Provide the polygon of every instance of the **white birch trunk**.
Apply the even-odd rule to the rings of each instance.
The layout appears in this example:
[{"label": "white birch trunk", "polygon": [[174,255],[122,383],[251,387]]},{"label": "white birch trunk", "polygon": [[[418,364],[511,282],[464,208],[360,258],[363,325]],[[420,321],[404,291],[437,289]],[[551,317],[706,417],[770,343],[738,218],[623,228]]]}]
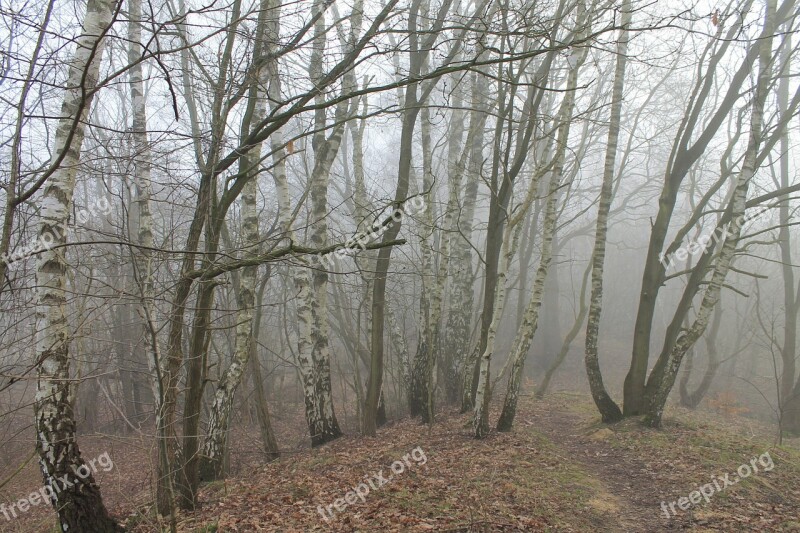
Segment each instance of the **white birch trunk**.
[{"label": "white birch trunk", "polygon": [[[503,408],[497,427],[501,432],[510,430],[515,414],[523,366],[525,359],[538,326],[538,317],[544,291],[544,286],[552,259],[552,245],[557,219],[558,189],[560,185],[561,168],[554,168],[551,175],[544,221],[540,262],[537,271],[530,300],[524,314],[511,351],[509,357],[511,369]],[[476,429],[476,437],[484,436],[485,432],[479,435]],[[487,382],[484,387],[488,389],[488,371]],[[479,404],[476,399],[476,409]]]},{"label": "white birch trunk", "polygon": [[[250,358],[254,354],[253,343],[255,290],[258,266],[243,267],[241,273],[235,335],[234,353],[230,363],[223,373],[215,391],[200,468],[202,481],[214,480],[225,476],[225,456],[234,397]],[[244,259],[258,256],[260,241],[256,197],[262,145],[260,143],[240,159],[240,172],[252,174],[242,189],[241,200],[242,227],[244,236]],[[268,0],[261,2],[258,56],[269,53],[275,46],[272,41],[276,40],[278,27],[276,10],[280,7]],[[245,119],[245,129],[249,129],[250,124],[259,123],[266,115],[267,108],[265,88],[269,81],[268,68],[260,68],[257,73],[257,85],[251,88],[249,107],[250,118]],[[268,416],[265,412],[267,426],[265,447],[268,460],[275,460],[278,456],[278,451]],[[274,20],[266,19],[274,16]]]},{"label": "white birch trunk", "polygon": [[[253,351],[251,348],[257,266],[249,266],[242,269],[241,273],[239,307],[236,316],[235,342],[233,358],[221,377],[216,389],[209,419],[201,466],[201,481],[208,481],[224,477],[224,457],[230,426],[230,418],[233,407],[234,396]],[[256,204],[257,180],[255,174],[242,190],[242,217],[246,248],[243,254],[245,258],[257,256],[259,249],[258,219]],[[260,148],[255,148],[243,159],[245,166],[260,159]]]},{"label": "white birch trunk", "polygon": [[605,389],[599,364],[598,349],[599,328],[602,309],[603,277],[609,214],[613,196],[613,183],[615,171],[616,155],[618,144],[627,54],[628,34],[627,28],[631,21],[631,5],[629,0],[625,0],[622,5],[621,31],[618,38],[614,85],[612,91],[610,120],[603,175],[596,227],[594,248],[592,255],[591,291],[585,339],[585,366],[592,396],[600,412],[604,422],[613,422],[622,418],[622,413]]},{"label": "white birch trunk", "polygon": [[432,408],[430,404],[431,395],[430,382],[432,353],[434,349],[435,327],[431,321],[431,287],[435,285],[434,256],[433,251],[436,196],[434,186],[430,124],[430,109],[424,106],[420,111],[420,126],[422,154],[422,192],[426,198],[425,207],[423,212],[420,243],[421,271],[421,287],[419,305],[419,337],[417,349],[411,367],[411,377],[408,401],[409,405],[409,412],[412,417],[421,416],[424,422],[428,422],[428,415]]},{"label": "white birch trunk", "polygon": [[444,304],[444,295],[453,243],[457,237],[456,230],[459,211],[459,199],[469,148],[473,142],[475,130],[471,129],[466,142],[467,148],[461,154],[461,146],[464,129],[464,113],[458,109],[462,104],[462,98],[457,93],[454,99],[455,110],[452,117],[451,134],[448,143],[448,200],[445,208],[443,230],[440,234],[440,243],[438,273],[436,272],[430,298],[431,307],[427,325],[428,342],[428,412],[423,414],[423,421],[432,423],[434,399],[434,368],[440,359],[439,340],[440,325]]},{"label": "white birch trunk", "polygon": [[155,313],[154,296],[154,279],[152,263],[152,250],[154,246],[153,221],[150,204],[151,194],[151,153],[147,130],[146,102],[144,91],[142,64],[140,60],[143,50],[142,41],[142,0],[130,0],[128,6],[130,20],[128,36],[129,41],[128,60],[131,65],[129,82],[132,106],[132,132],[134,151],[134,179],[131,197],[135,202],[137,218],[137,242],[141,247],[134,250],[133,257],[135,273],[139,287],[141,304],[137,311],[142,321],[147,362],[151,375],[150,382],[157,412],[160,408],[161,400],[159,379],[160,371],[158,367],[161,363],[158,358],[155,344],[157,340],[154,324]]},{"label": "white birch trunk", "polygon": [[763,33],[759,45],[759,71],[752,105],[750,134],[744,160],[737,179],[731,202],[731,221],[724,233],[725,237],[710,280],[703,295],[697,315],[691,325],[678,338],[671,352],[661,375],[651,375],[652,384],[648,382],[648,390],[653,390],[646,399],[647,407],[644,423],[652,427],[660,427],[664,408],[677,376],[683,358],[704,333],[719,299],[721,290],[740,240],[749,184],[755,174],[759,149],[762,139],[764,116],[764,107],[770,88],[772,65],[772,48],[775,31],[776,0],[767,0]]},{"label": "white birch trunk", "polygon": [[[303,382],[307,418],[313,446],[318,446],[337,438],[342,434],[336,419],[332,398],[330,364],[329,331],[327,307],[327,287],[328,275],[318,257],[314,256],[311,260],[313,270],[296,269],[293,276],[298,303],[298,364]],[[310,233],[310,242],[318,248],[327,244],[327,193],[331,167],[339,150],[349,106],[346,100],[335,107],[335,124],[329,137],[325,133],[326,118],[324,109],[317,110],[315,117],[316,132],[312,139],[315,161],[310,179],[311,215],[313,221]],[[323,77],[322,58],[325,46],[325,17],[321,16],[315,24],[315,36],[309,67],[310,79],[315,82]],[[275,168],[275,177],[281,203],[282,225],[288,237],[295,241],[288,218],[290,213],[285,165]],[[354,4],[351,16],[351,31],[346,48],[353,49],[361,26],[363,2],[359,1]],[[280,101],[279,76],[275,68],[271,74],[270,99],[274,102]],[[285,153],[279,136],[272,135],[274,160],[282,160]],[[355,87],[355,75],[351,70],[343,78],[342,92],[348,92]],[[320,13],[325,7],[324,2],[316,0],[312,8],[312,14]],[[324,102],[324,95],[318,95],[317,102]]]},{"label": "white birch trunk", "polygon": [[466,171],[467,179],[460,205],[461,210],[457,215],[454,223],[456,231],[451,244],[450,279],[448,310],[444,339],[445,345],[445,362],[443,371],[445,375],[445,396],[449,403],[457,403],[462,389],[461,377],[468,358],[465,354],[469,348],[470,327],[472,319],[474,275],[472,265],[472,249],[470,244],[483,149],[484,131],[486,120],[484,90],[484,84],[475,76],[472,85],[472,111],[470,119],[470,135],[474,142],[466,145],[470,153]]},{"label": "white birch trunk", "polygon": [[[60,247],[67,243],[67,225],[85,129],[93,94],[98,78],[104,43],[103,37],[110,25],[115,3],[109,0],[95,0],[88,3],[81,34],[70,66],[60,116],[55,135],[54,163],[63,155],[61,162],[46,184],[42,198],[38,234],[40,242],[53,243],[38,256],[36,275],[36,337],[37,387],[34,409],[35,415],[36,445],[45,486],[51,490],[50,502],[58,514],[58,522],[62,531],[122,531],[104,507],[99,489],[79,450],[76,437],[76,425],[70,400],[73,386],[71,382],[66,292],[66,248]],[[79,469],[89,470],[89,476],[81,478],[74,473]],[[71,486],[63,486],[60,480],[65,477],[75,483]]]},{"label": "white birch trunk", "polygon": [[[310,308],[313,324],[310,341],[311,359],[313,364],[315,419],[309,423],[314,426],[312,433],[312,445],[320,445],[335,439],[342,435],[335,414],[332,397],[331,372],[327,302],[327,291],[328,275],[318,257],[313,257],[311,274],[312,290],[305,305]],[[338,152],[344,132],[344,120],[347,116],[349,105],[346,101],[335,106],[334,125],[330,136],[326,137],[326,114],[324,110],[317,110],[315,118],[315,132],[312,141],[315,159],[310,188],[312,226],[310,233],[310,241],[316,247],[320,248],[328,244],[327,197],[331,168]],[[309,77],[315,82],[322,77],[322,60],[325,47],[325,17],[320,17],[315,26],[315,39],[309,69]],[[356,1],[351,18],[352,26],[350,47],[359,31],[363,4]],[[348,91],[355,86],[354,74],[351,70],[343,79],[342,91]],[[317,0],[312,11],[323,9],[323,2]],[[325,96],[319,95],[318,101],[323,101]]]},{"label": "white birch trunk", "polygon": [[[319,410],[316,405],[314,370],[312,355],[312,335],[314,323],[310,303],[312,299],[310,277],[308,270],[302,267],[293,267],[291,276],[294,295],[297,301],[298,341],[297,363],[305,402],[305,413],[313,443],[318,427],[316,414]],[[280,129],[270,136],[270,142],[273,165],[273,176],[275,183],[278,205],[279,230],[288,242],[298,242],[293,227],[292,209],[286,170],[286,160],[287,154],[284,146],[283,133]],[[270,104],[275,107],[282,101],[280,76],[277,61],[270,61],[267,65],[269,79],[268,92]]]},{"label": "white birch trunk", "polygon": [[[534,281],[531,296],[509,356],[511,368],[502,411],[496,428],[500,431],[510,431],[515,416],[524,362],[537,329],[539,314],[546,280],[552,260],[553,244],[558,215],[558,191],[561,185],[572,119],[574,111],[579,72],[588,52],[588,48],[582,47],[571,52],[575,55],[575,61],[569,72],[566,84],[566,91],[558,115],[557,147],[552,166],[542,232],[541,256]],[[588,33],[586,4],[578,5],[577,34],[580,38]],[[525,202],[530,203],[531,196]]]},{"label": "white birch trunk", "polygon": [[494,351],[495,342],[497,331],[502,320],[507,298],[507,289],[506,284],[509,267],[516,252],[519,240],[521,225],[510,222],[505,226],[501,253],[497,273],[497,287],[495,293],[494,308],[491,322],[488,331],[486,348],[480,357],[480,364],[473,419],[473,430],[475,438],[480,438],[489,433],[488,416],[488,411],[490,396],[490,371],[491,357]]},{"label": "white birch trunk", "polygon": [[[131,197],[136,205],[137,229],[136,238],[140,247],[133,250],[134,275],[139,288],[141,305],[136,308],[142,323],[143,340],[154,403],[156,428],[164,428],[164,389],[167,385],[163,379],[164,371],[155,322],[155,298],[152,253],[154,246],[153,221],[150,203],[152,193],[151,182],[151,155],[147,126],[146,103],[143,80],[143,69],[140,60],[143,52],[142,39],[142,0],[130,0],[128,7],[129,14],[128,37],[129,41],[128,60],[131,65],[129,81],[132,109],[132,130],[134,153],[134,179]],[[168,471],[170,459],[167,442],[161,434],[158,439],[159,471]],[[165,502],[175,500],[171,476],[166,476],[162,481],[161,486]],[[170,519],[174,522],[174,514],[170,506]]]}]

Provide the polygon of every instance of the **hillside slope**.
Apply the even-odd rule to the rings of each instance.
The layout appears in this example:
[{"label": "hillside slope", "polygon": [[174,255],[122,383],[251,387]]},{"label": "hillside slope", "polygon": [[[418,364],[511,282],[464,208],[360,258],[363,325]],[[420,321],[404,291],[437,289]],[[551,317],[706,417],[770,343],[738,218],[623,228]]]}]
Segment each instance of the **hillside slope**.
[{"label": "hillside slope", "polygon": [[[589,397],[557,394],[541,402],[526,398],[521,404],[515,431],[477,441],[468,436],[469,417],[451,410],[439,415],[432,429],[405,419],[380,430],[377,439],[348,436],[320,449],[288,454],[279,461],[236,477],[204,487],[200,499],[202,507],[194,514],[180,516],[181,532],[246,531],[567,531],[800,531],[800,457],[795,442],[776,448],[765,429],[746,419],[720,421],[711,416],[681,411],[659,431],[643,429],[633,419],[609,428],[600,426]],[[128,524],[140,532],[150,528],[134,524],[142,518],[132,517]],[[747,474],[746,464],[752,472],[734,484],[738,472]]]}]

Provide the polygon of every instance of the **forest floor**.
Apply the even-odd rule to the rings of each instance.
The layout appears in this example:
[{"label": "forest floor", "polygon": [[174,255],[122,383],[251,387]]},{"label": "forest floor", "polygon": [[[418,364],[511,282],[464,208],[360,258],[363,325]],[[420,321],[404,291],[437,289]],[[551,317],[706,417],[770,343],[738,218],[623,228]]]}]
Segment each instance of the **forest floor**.
[{"label": "forest floor", "polygon": [[[767,429],[746,418],[722,418],[698,412],[671,411],[661,431],[642,428],[635,419],[609,427],[602,426],[590,398],[583,395],[554,394],[542,401],[523,397],[512,433],[493,433],[484,440],[476,441],[469,435],[469,417],[452,410],[439,414],[432,428],[406,418],[380,430],[377,438],[345,437],[322,448],[298,453],[221,483],[210,484],[201,491],[199,512],[180,519],[181,532],[243,531],[388,531],[447,531],[454,532],[513,531],[640,532],[663,531],[800,531],[800,453],[797,440],[776,448]],[[324,510],[368,478],[374,479],[382,469],[384,478],[393,478],[352,504],[339,500],[342,512]],[[674,513],[663,508],[712,481],[715,476],[721,489],[703,500],[683,511],[673,503]],[[722,480],[729,473],[731,482],[742,464],[760,471],[727,488]],[[402,473],[391,474],[391,465],[419,446],[422,450],[410,457]],[[764,464],[751,460],[762,455]]]},{"label": "forest floor", "polygon": [[[451,409],[440,412],[432,428],[406,418],[380,429],[375,439],[348,435],[317,450],[301,447],[306,438],[299,433],[281,441],[299,443],[271,465],[259,460],[257,436],[250,431],[235,434],[234,467],[231,478],[202,486],[198,511],[178,516],[179,532],[275,531],[279,532],[428,531],[444,532],[537,531],[589,532],[724,531],[800,531],[800,441],[793,440],[776,447],[769,427],[750,418],[716,415],[708,411],[669,410],[662,430],[645,429],[634,419],[603,427],[589,396],[557,392],[540,401],[522,396],[513,432],[493,432],[483,441],[470,437],[470,417]],[[105,499],[114,514],[125,518],[129,531],[150,533],[159,529],[149,504],[153,450],[149,438],[120,440],[106,436],[81,438],[86,459],[109,450],[115,464],[113,471],[97,473]],[[0,515],[0,531],[54,531],[52,509],[40,506],[9,522]],[[0,491],[0,503],[12,501],[11,495],[35,491],[36,467],[33,460],[25,468],[26,475]],[[683,499],[683,511],[676,502],[704,486],[710,493],[715,478],[720,489],[695,504]],[[722,478],[735,479],[740,465],[759,471],[726,488]],[[362,484],[363,501],[347,493]]]}]

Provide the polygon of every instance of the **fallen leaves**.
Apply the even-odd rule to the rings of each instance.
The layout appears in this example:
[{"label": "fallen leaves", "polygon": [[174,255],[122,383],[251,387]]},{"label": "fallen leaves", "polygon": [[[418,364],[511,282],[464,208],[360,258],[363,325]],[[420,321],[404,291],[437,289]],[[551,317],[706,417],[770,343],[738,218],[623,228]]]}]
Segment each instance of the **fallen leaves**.
[{"label": "fallen leaves", "polygon": [[[671,501],[695,489],[710,476],[734,469],[742,462],[736,459],[726,468],[719,467],[720,456],[751,456],[752,442],[720,437],[720,428],[711,423],[694,427],[674,426],[662,431],[642,430],[627,421],[613,428],[597,428],[591,409],[570,413],[570,404],[554,399],[521,402],[516,430],[510,433],[494,433],[478,442],[469,435],[468,415],[446,412],[438,415],[433,429],[412,420],[401,420],[380,431],[378,438],[344,437],[319,449],[297,451],[273,463],[245,468],[226,482],[225,489],[203,487],[198,512],[180,517],[180,532],[195,532],[214,525],[217,531],[336,532],[411,532],[418,531],[483,532],[592,531],[608,527],[636,531],[659,531],[665,527],[715,531],[747,530],[788,531],[798,520],[800,462],[792,455],[775,452],[776,469],[756,481],[749,480],[666,523],[659,506],[661,500]],[[413,463],[381,488],[371,489],[364,502],[350,504],[327,521],[320,512],[376,472],[390,473],[390,466],[418,445],[428,457],[425,465]]]}]

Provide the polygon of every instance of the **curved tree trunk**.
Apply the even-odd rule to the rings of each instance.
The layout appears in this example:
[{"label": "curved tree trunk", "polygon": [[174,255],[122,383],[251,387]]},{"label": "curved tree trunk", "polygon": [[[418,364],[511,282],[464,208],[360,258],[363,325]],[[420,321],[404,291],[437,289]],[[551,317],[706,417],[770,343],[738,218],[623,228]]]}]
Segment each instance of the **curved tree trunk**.
[{"label": "curved tree trunk", "polygon": [[[510,264],[516,251],[522,227],[522,224],[512,224],[512,220],[505,226],[502,251],[497,269],[497,277],[492,319],[488,332],[485,348],[479,359],[479,370],[473,418],[473,435],[477,438],[481,438],[489,433],[488,413],[491,396],[491,382],[490,378],[491,358],[494,352],[496,336],[502,319],[507,299],[507,291],[506,282]],[[535,179],[530,188],[535,188],[537,179]],[[516,220],[521,222],[521,216]]]},{"label": "curved tree trunk", "polygon": [[[67,225],[83,140],[104,47],[103,37],[110,27],[116,3],[110,0],[93,0],[88,3],[81,34],[70,66],[56,134],[53,161],[57,167],[48,180],[41,202],[40,221],[38,232],[39,242],[52,243],[38,257],[36,271],[36,338],[37,388],[34,406],[37,450],[45,486],[50,492],[49,499],[57,514],[62,532],[82,531],[105,532],[123,531],[106,510],[99,489],[79,449],[72,403],[74,385],[71,381],[66,290],[66,249],[60,246],[67,244]],[[89,473],[85,477],[78,475],[79,471]]]},{"label": "curved tree trunk", "polygon": [[[554,240],[558,216],[558,193],[562,180],[566,155],[576,99],[576,91],[580,69],[588,53],[588,48],[582,47],[572,52],[577,55],[567,77],[565,92],[558,114],[558,128],[556,136],[556,150],[553,157],[542,230],[542,240],[539,263],[534,280],[530,298],[509,355],[511,368],[502,410],[497,425],[497,431],[510,431],[515,417],[524,365],[530,346],[538,328],[539,313],[552,260]],[[576,28],[573,32],[579,39],[590,32],[586,4],[582,1],[577,8]],[[526,199],[528,206],[530,201]]]},{"label": "curved tree trunk", "polygon": [[[164,361],[159,365],[160,383],[160,405],[156,415],[156,429],[164,452],[159,452],[159,462],[156,475],[156,508],[160,515],[172,515],[174,511],[174,500],[177,495],[176,484],[177,471],[180,467],[180,453],[176,428],[176,416],[181,368],[184,362],[183,338],[187,305],[194,281],[186,275],[197,266],[194,253],[198,250],[201,236],[209,214],[213,176],[204,171],[201,177],[193,216],[183,248],[185,252],[181,260],[180,278],[175,288],[168,316],[167,348]],[[190,68],[188,49],[181,53],[182,76],[184,96],[187,102],[195,140],[195,154],[197,162],[201,163],[200,133],[191,80],[188,75]],[[185,23],[178,23],[177,30],[183,41],[187,43]],[[180,12],[185,15],[185,8]]]},{"label": "curved tree trunk", "polygon": [[[180,508],[186,510],[195,510],[200,480],[201,420],[208,365],[207,365],[211,334],[212,315],[218,282],[213,279],[201,279],[198,284],[189,338],[189,353],[185,362],[186,380],[182,418],[182,447],[180,451],[181,466],[176,473],[177,501]],[[224,145],[226,124],[230,108],[226,103],[224,87],[228,84],[229,66],[233,60],[233,51],[239,28],[242,0],[234,0],[231,13],[232,23],[227,26],[225,44],[220,59],[216,88],[212,105],[211,138],[205,161],[197,161],[203,165],[215,165]],[[226,216],[227,206],[216,193],[211,193],[205,206],[207,212],[204,228],[204,253],[200,262],[201,269],[208,269],[215,261]],[[216,176],[210,176],[211,186],[216,187]]]},{"label": "curved tree trunk", "polygon": [[[232,360],[222,375],[216,389],[207,428],[207,437],[204,444],[200,467],[201,481],[211,481],[225,476],[224,461],[234,397],[244,372],[254,351],[253,328],[254,307],[257,266],[250,266],[242,268],[239,295],[239,309],[236,315],[235,345]],[[244,253],[245,258],[256,256],[258,252],[258,220],[256,206],[257,181],[255,176],[244,188],[242,194],[242,208],[243,228],[247,248]],[[260,150],[255,149],[252,153],[254,158],[244,156],[243,161],[258,161]],[[277,450],[273,450],[268,456],[273,459],[277,457]]]},{"label": "curved tree trunk", "polygon": [[624,0],[622,7],[622,26],[617,45],[617,61],[615,71],[614,86],[612,90],[612,105],[601,192],[592,260],[592,286],[585,340],[585,365],[592,396],[600,412],[604,422],[614,422],[622,419],[622,412],[606,391],[603,381],[598,355],[598,341],[600,321],[602,309],[603,275],[610,207],[613,199],[613,183],[619,134],[627,55],[628,27],[631,21],[631,7],[630,0]]},{"label": "curved tree trunk", "polygon": [[[221,376],[215,392],[200,464],[200,481],[209,481],[226,476],[224,472],[226,445],[229,432],[234,396],[253,351],[253,325],[256,279],[258,266],[247,266],[242,269],[237,300],[239,307],[236,316],[235,345],[232,360]],[[240,159],[240,172],[248,172],[253,174],[242,190],[242,229],[244,236],[244,258],[251,258],[258,255],[260,243],[256,202],[258,170],[261,150],[258,146]],[[252,106],[250,112],[255,122],[261,121],[265,113],[265,104],[258,94],[258,86],[254,85],[251,95]],[[268,12],[269,6],[262,7],[262,15]],[[249,121],[245,120],[245,127],[249,127]]]},{"label": "curved tree trunk", "polygon": [[680,389],[681,405],[690,409],[696,409],[709,390],[717,371],[719,367],[719,363],[716,355],[712,356],[709,353],[709,359],[708,364],[701,380],[698,384],[694,391],[690,392],[688,386],[688,380],[681,380]]},{"label": "curved tree trunk", "polygon": [[[200,463],[200,481],[211,481],[225,476],[225,459],[234,397],[254,350],[254,313],[256,281],[258,266],[254,265],[242,268],[237,299],[239,308],[236,315],[235,343],[233,357],[221,377],[215,392]],[[256,200],[261,154],[261,142],[239,160],[239,174],[251,174],[241,192],[242,229],[244,238],[243,258],[252,258],[258,255],[260,241]],[[256,36],[255,58],[265,55],[277,46],[278,16],[275,12],[279,7],[272,0],[262,0]],[[242,123],[241,137],[246,137],[252,124],[262,122],[267,110],[266,95],[262,87],[267,85],[269,80],[268,68],[262,66],[257,74],[260,83],[251,85],[247,108]],[[277,459],[278,451],[272,432],[268,431],[265,443],[268,459]],[[260,404],[259,409],[260,424],[271,428],[265,404]],[[259,388],[263,385],[259,382],[255,385]]]},{"label": "curved tree trunk", "polygon": [[[668,256],[680,246],[680,241],[674,241],[664,254],[664,245],[682,183],[690,169],[706,149],[738,100],[743,83],[749,77],[758,54],[758,45],[753,43],[730,80],[723,97],[715,99],[719,103],[716,108],[709,109],[710,118],[702,123],[698,120],[710,94],[717,94],[716,71],[727,52],[733,39],[738,35],[744,22],[744,14],[749,12],[753,0],[747,0],[730,24],[720,24],[715,35],[709,41],[704,52],[708,59],[703,75],[697,77],[692,92],[693,97],[688,103],[671,151],[658,204],[658,211],[652,223],[642,279],[631,353],[631,364],[623,386],[625,416],[636,416],[644,413],[647,402],[646,388],[652,330],[659,292],[665,281],[665,267],[661,261],[664,255]],[[787,12],[793,0],[788,0],[782,7],[783,13]]]},{"label": "curved tree trunk", "polygon": [[747,148],[741,170],[737,178],[730,205],[731,221],[709,283],[704,293],[697,316],[689,328],[680,335],[666,360],[658,362],[649,379],[647,385],[645,424],[655,428],[660,426],[664,408],[680,367],[683,357],[705,331],[712,313],[718,302],[721,289],[728,272],[740,238],[746,203],[747,192],[752,178],[755,173],[759,147],[762,140],[764,105],[768,94],[771,77],[771,60],[772,44],[775,31],[776,0],[767,0],[764,27],[758,44],[759,52],[759,69],[755,92],[752,102],[751,125]]},{"label": "curved tree trunk", "polygon": [[[538,326],[539,311],[544,291],[544,287],[552,260],[552,245],[557,219],[558,190],[560,185],[563,165],[563,151],[561,164],[557,163],[552,171],[548,193],[548,197],[543,229],[540,261],[534,281],[530,300],[510,353],[511,367],[504,403],[497,425],[498,431],[510,431],[514,422],[524,363],[532,341]],[[565,146],[567,141],[568,131],[567,127],[567,134],[558,140]],[[569,106],[570,112],[567,116],[567,124],[571,119],[571,106]],[[573,89],[569,94],[575,94]]]}]

